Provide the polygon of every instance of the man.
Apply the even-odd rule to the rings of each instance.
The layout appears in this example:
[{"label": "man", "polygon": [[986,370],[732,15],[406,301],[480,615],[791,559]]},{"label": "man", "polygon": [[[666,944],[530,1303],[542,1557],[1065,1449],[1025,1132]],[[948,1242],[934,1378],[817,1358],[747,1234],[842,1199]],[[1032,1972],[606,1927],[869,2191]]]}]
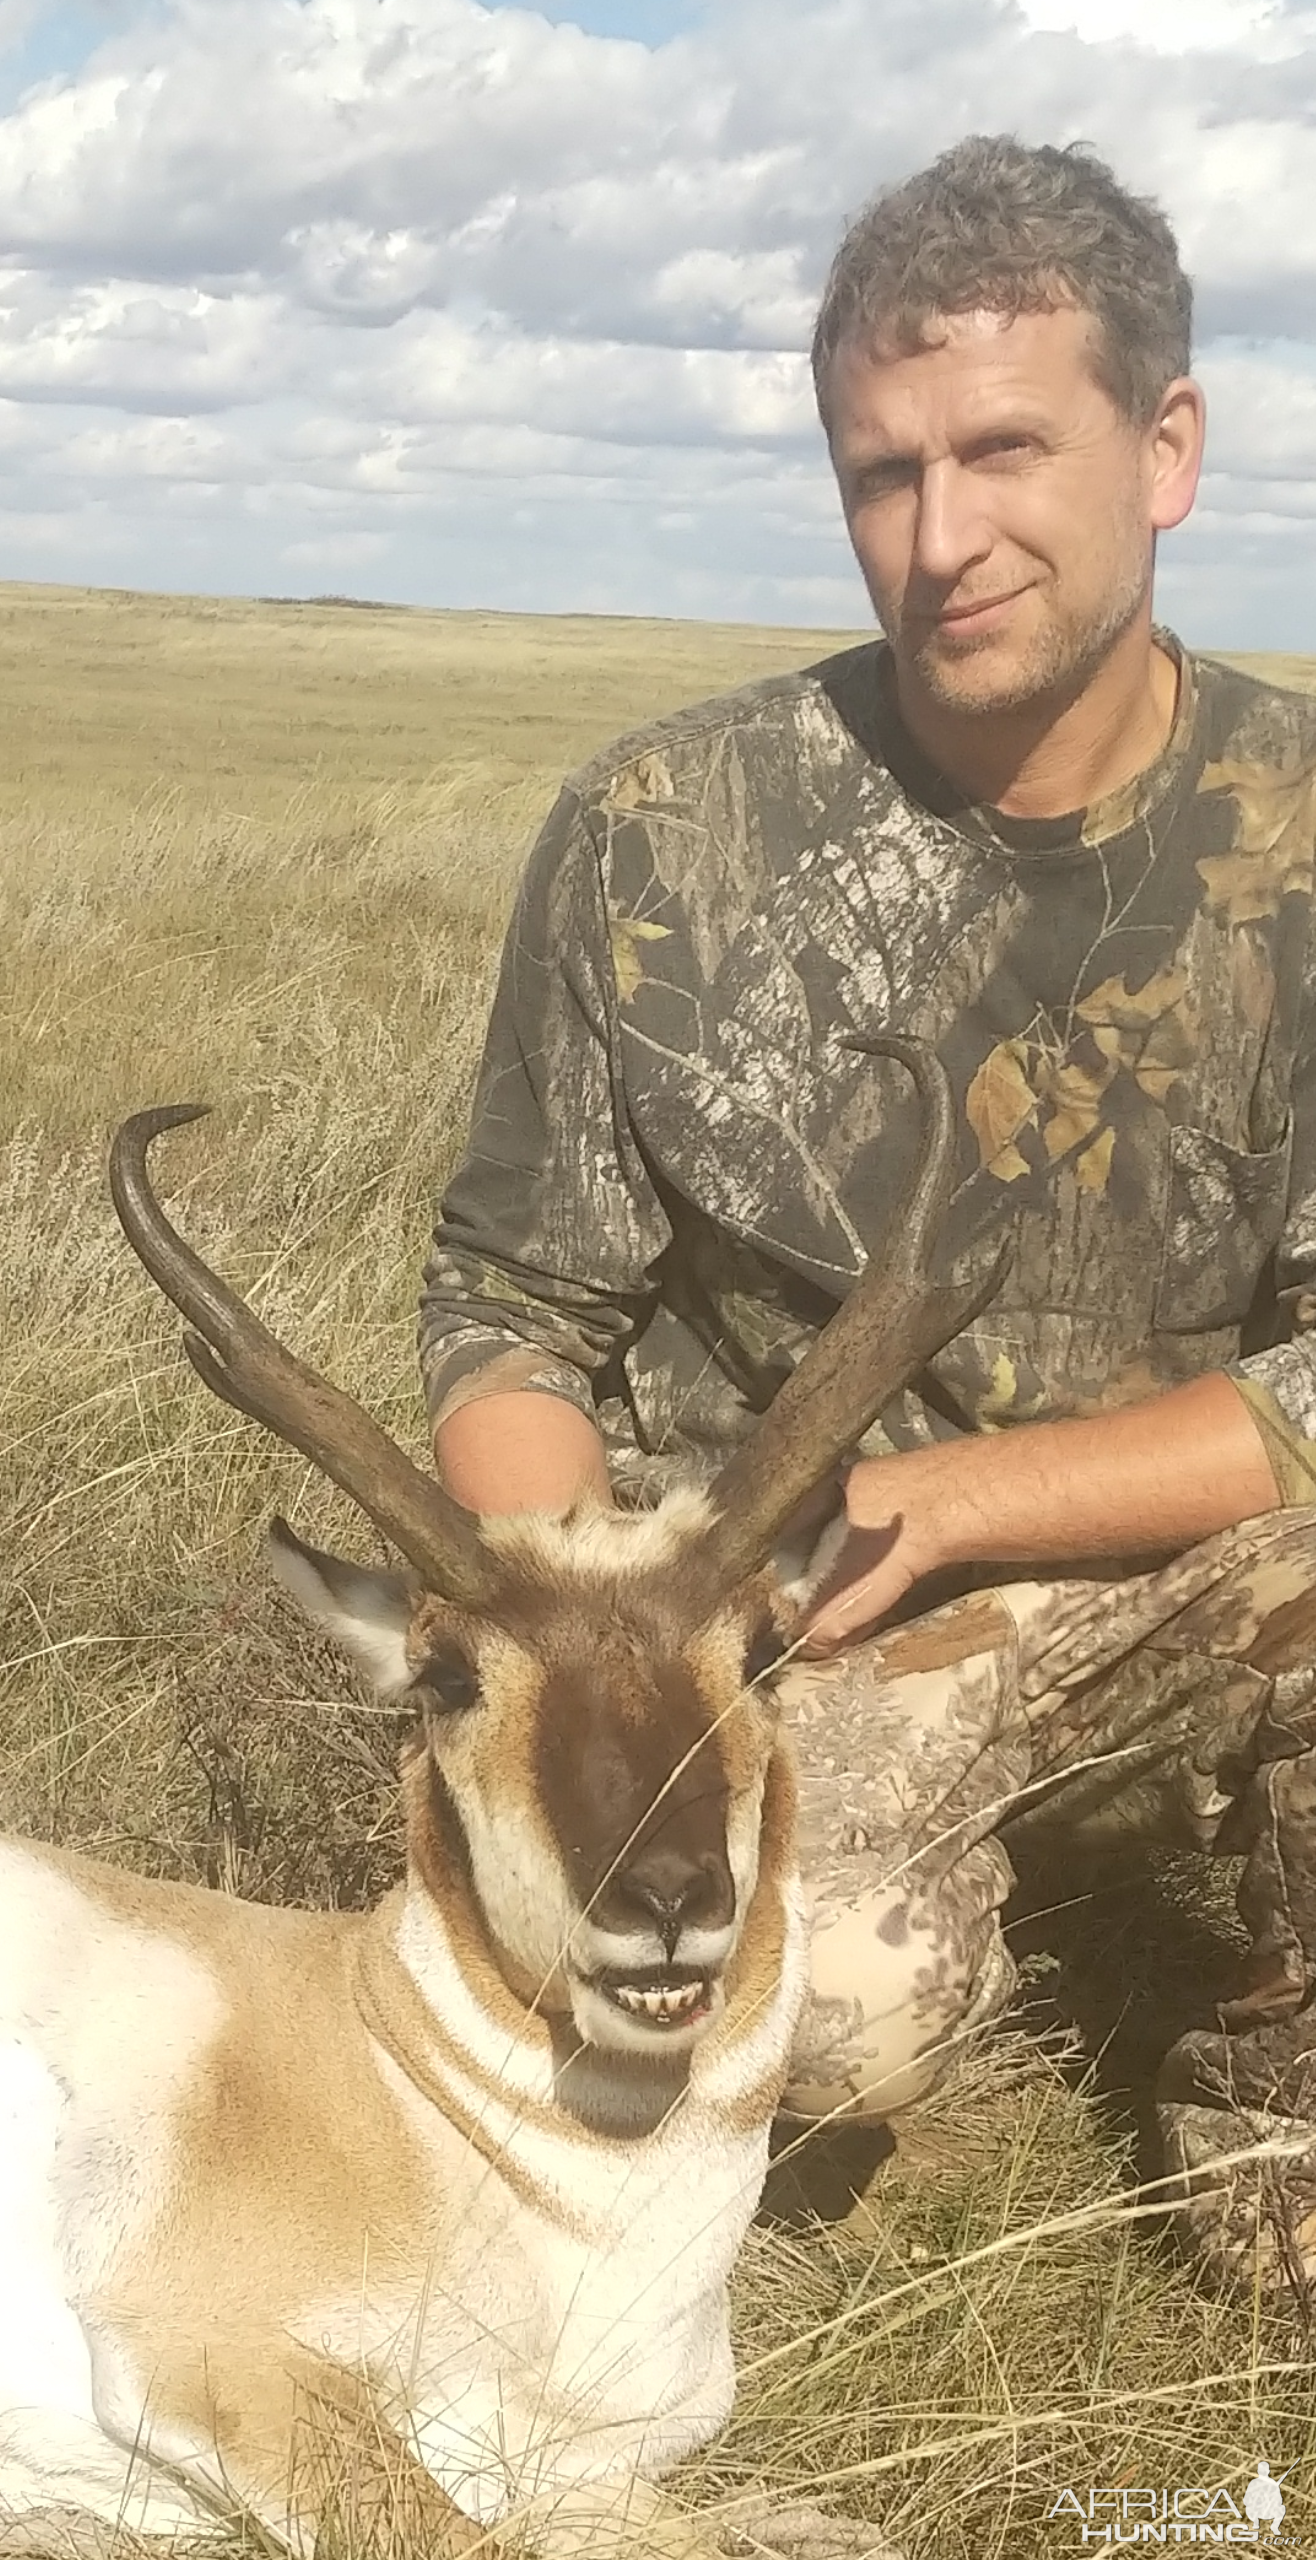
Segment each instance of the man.
[{"label": "man", "polygon": [[[845,517],[885,639],[668,720],[602,754],[566,787],[533,856],[508,942],[466,1161],[447,1196],[426,1281],[421,1348],[440,1468],[474,1508],[563,1507],[584,1489],[713,1467],[745,1431],[850,1285],[900,1191],[917,1136],[903,1072],[861,1045],[884,1027],[935,1043],[956,1088],[962,1176],[944,1245],[964,1274],[1015,1248],[1003,1288],[871,1433],[843,1486],[848,1533],[796,1687],[807,1875],[814,1891],[813,1991],[787,2104],[799,2115],[897,2113],[1010,1987],[996,1916],[1011,1876],[997,1830],[1042,1785],[1070,1820],[1248,1853],[1239,1903],[1255,1942],[1221,2034],[1185,2037],[1166,2063],[1162,2115],[1173,2163],[1201,2167],[1279,2120],[1316,2121],[1316,1539],[1316,1338],[1301,1333],[1316,1265],[1316,1078],[1310,985],[1316,706],[1190,656],[1151,620],[1155,538],[1188,515],[1203,455],[1203,399],[1188,373],[1190,296],[1167,223],[1090,155],[974,138],[872,205],[838,251],[814,336],[815,383]],[[1254,2171],[1189,2208],[1219,2265],[1247,2254],[1258,2218],[1268,2267],[1316,2266],[1316,2139],[1286,2175],[1282,2232]]]}]

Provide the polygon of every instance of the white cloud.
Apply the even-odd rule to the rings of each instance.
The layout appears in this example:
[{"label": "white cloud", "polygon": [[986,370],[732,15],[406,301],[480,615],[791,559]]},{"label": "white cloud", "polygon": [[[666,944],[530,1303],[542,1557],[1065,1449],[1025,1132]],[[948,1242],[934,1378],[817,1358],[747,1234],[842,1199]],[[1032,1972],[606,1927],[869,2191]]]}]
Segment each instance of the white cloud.
[{"label": "white cloud", "polygon": [[1284,41],[1280,0],[1018,0],[1029,26],[1038,31],[1073,31],[1091,43],[1130,41],[1157,52],[1179,54],[1196,50],[1246,48]]},{"label": "white cloud", "polygon": [[[1310,493],[1316,474],[1316,148],[1316,7],[1275,0],[749,0],[710,0],[705,20],[654,49],[472,0],[112,0],[104,40],[77,72],[40,81],[0,123],[0,442],[8,478],[1,540],[25,573],[43,556],[64,576],[83,543],[89,575],[273,589],[315,560],[314,585],[369,572],[379,592],[440,600],[864,618],[812,417],[803,352],[821,274],[844,219],[870,191],[973,127],[1095,142],[1129,181],[1167,203],[1199,281],[1213,419],[1212,475],[1199,520],[1166,554],[1167,590],[1233,637],[1316,643]],[[0,51],[40,15],[39,0],[0,0]]]}]

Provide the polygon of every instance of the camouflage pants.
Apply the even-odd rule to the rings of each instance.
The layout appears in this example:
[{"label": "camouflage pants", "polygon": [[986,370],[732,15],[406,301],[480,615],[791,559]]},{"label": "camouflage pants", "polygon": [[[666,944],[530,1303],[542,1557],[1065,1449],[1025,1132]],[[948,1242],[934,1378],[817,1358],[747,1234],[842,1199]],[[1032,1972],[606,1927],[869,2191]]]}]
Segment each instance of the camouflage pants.
[{"label": "camouflage pants", "polygon": [[[1012,1584],[973,1593],[822,1666],[796,1667],[787,1685],[800,1769],[804,1869],[813,1904],[812,1993],[795,2051],[787,2108],[795,2116],[894,2116],[931,2085],[962,2041],[1003,2006],[1014,1981],[998,1918],[1012,1881],[1001,1825],[1061,1821],[1092,1841],[1134,1836],[1245,1858],[1237,1902],[1253,1943],[1221,2029],[1184,2036],[1169,2054],[1159,2095],[1168,2168],[1185,2176],[1186,2218],[1210,2258],[1235,2263],[1255,2245],[1316,2277],[1316,2009],[1305,2006],[1316,1990],[1316,1509],[1284,1509],[1222,1534],[1157,1570],[1124,1579]],[[1297,2149],[1281,2170],[1212,2173],[1212,2164],[1258,2137],[1288,2133]],[[1273,2211],[1276,2174],[1286,2210]]]}]

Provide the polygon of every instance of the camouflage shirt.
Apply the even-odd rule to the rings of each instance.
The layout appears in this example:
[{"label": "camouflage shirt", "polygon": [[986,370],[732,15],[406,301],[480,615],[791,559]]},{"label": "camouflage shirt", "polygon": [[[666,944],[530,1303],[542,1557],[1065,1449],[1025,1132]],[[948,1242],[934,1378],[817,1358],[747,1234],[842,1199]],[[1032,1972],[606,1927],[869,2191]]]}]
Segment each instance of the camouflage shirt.
[{"label": "camouflage shirt", "polygon": [[668,718],[602,754],[567,783],[533,853],[508,936],[465,1159],[445,1198],[426,1275],[420,1349],[433,1416],[480,1392],[533,1385],[596,1413],[622,1466],[708,1468],[743,1435],[848,1289],[898,1203],[918,1145],[917,1115],[905,1071],[864,1051],[869,1034],[890,1029],[936,1043],[959,1101],[959,1184],[944,1243],[963,1270],[989,1265],[1007,1231],[1016,1250],[1005,1288],[866,1438],[869,1450],[1108,1406],[1213,1368],[1232,1367],[1295,1440],[1316,1439],[1316,1334],[1291,1338],[1283,1296],[1316,1279],[1316,1089],[1310,940],[1316,800],[1316,703],[1187,654],[1161,634],[1182,668],[1176,722],[1162,758],[1116,794],[1060,820],[1022,821],[965,802],[921,756],[897,717],[885,645],[871,643]]}]

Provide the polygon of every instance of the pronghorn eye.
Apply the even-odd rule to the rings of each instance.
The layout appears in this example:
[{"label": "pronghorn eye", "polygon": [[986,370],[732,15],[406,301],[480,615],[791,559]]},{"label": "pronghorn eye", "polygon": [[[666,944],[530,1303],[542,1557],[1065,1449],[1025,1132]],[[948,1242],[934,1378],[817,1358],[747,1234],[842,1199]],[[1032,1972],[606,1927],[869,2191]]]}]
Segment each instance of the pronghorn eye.
[{"label": "pronghorn eye", "polygon": [[474,1706],[480,1691],[476,1671],[464,1655],[454,1647],[446,1647],[430,1654],[417,1673],[413,1685],[418,1704],[424,1706],[431,1702],[442,1713],[456,1713]]},{"label": "pronghorn eye", "polygon": [[771,1620],[764,1619],[753,1631],[747,1643],[743,1675],[745,1686],[751,1686],[763,1679],[778,1666],[786,1650],[786,1640]]}]

